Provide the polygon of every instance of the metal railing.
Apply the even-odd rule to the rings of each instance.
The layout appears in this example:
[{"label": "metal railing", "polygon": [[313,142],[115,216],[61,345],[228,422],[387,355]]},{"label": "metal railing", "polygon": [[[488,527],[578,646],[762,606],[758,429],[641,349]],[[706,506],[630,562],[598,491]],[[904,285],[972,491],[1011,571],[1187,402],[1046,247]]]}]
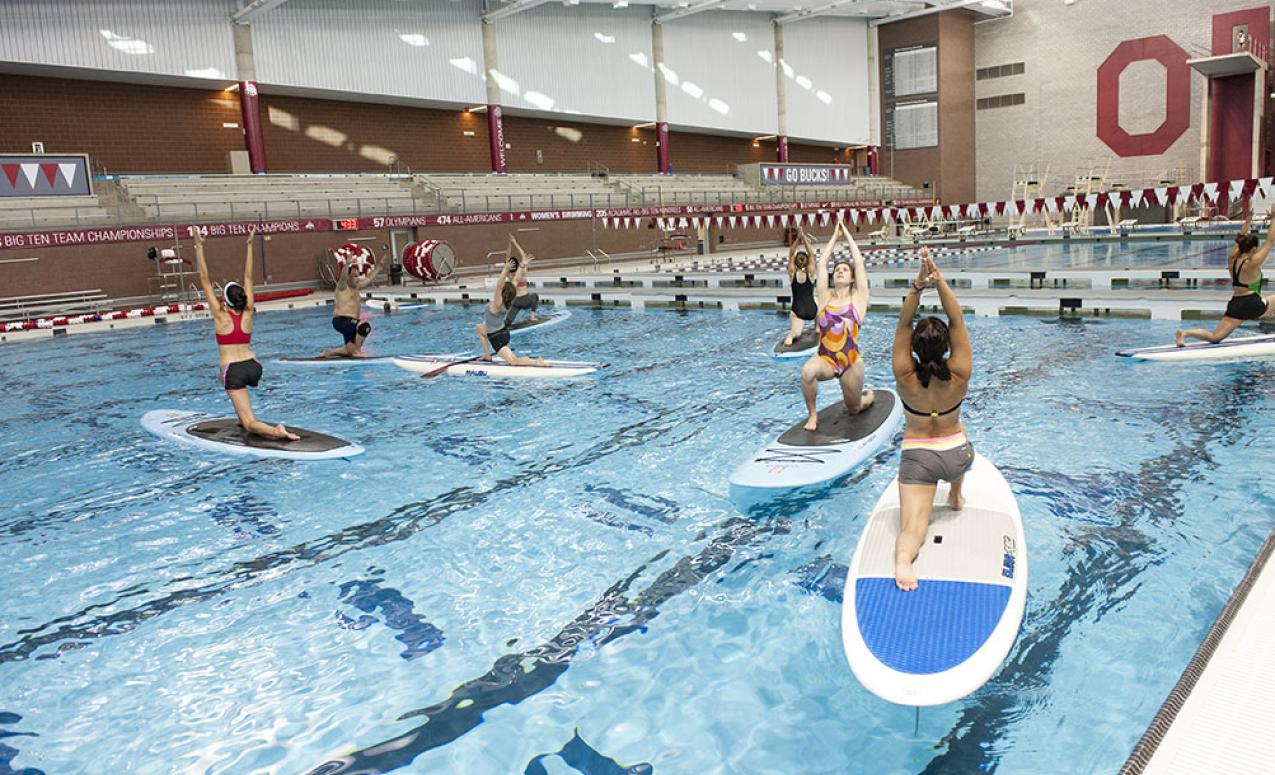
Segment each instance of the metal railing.
[{"label": "metal railing", "polygon": [[10,297],[0,297],[0,322],[27,320],[39,317],[52,317],[76,313],[80,314],[101,312],[106,307],[107,295],[100,289]]}]

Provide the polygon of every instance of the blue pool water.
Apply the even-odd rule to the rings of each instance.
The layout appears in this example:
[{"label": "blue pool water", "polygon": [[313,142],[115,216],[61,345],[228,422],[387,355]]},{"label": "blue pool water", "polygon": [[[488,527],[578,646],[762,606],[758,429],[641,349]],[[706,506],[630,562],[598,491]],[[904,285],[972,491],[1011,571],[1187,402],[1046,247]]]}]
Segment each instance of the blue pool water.
[{"label": "blue pool water", "polygon": [[[1200,367],[1128,363],[1113,350],[1168,341],[1174,326],[1160,321],[1058,321],[1029,318],[971,319],[976,371],[964,414],[974,445],[1003,471],[1018,496],[1030,546],[1030,590],[1023,632],[1002,669],[969,699],[920,712],[883,703],[858,685],[844,662],[839,634],[841,581],[867,514],[898,466],[896,448],[814,501],[782,501],[767,513],[741,515],[728,499],[727,475],[755,449],[801,416],[797,363],[777,363],[766,355],[786,324],[777,314],[576,309],[568,323],[514,340],[520,351],[612,363],[599,378],[536,384],[445,377],[427,381],[393,367],[324,370],[282,366],[272,360],[332,344],[326,310],[261,314],[253,343],[267,370],[257,413],[364,443],[368,454],[347,462],[301,463],[210,455],[146,435],[137,418],[154,407],[229,412],[215,379],[215,351],[207,322],[4,346],[0,403],[0,565],[6,597],[0,639],[0,771],[78,772],[747,773],[1115,772],[1129,754],[1275,522],[1275,485],[1255,472],[1275,470],[1273,364]],[[477,308],[446,307],[374,317],[373,349],[383,353],[469,351]],[[872,383],[887,384],[891,316],[871,314],[861,339]]]}]

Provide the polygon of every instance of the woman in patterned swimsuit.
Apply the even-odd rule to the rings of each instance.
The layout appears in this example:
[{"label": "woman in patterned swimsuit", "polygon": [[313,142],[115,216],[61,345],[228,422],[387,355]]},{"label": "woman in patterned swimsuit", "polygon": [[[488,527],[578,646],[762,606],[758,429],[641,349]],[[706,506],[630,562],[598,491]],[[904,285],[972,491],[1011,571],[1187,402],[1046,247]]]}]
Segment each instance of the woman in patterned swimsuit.
[{"label": "woman in patterned swimsuit", "polygon": [[[857,340],[860,327],[866,315],[870,297],[864,259],[852,236],[839,217],[832,237],[819,256],[816,271],[816,288],[819,311],[816,321],[819,337],[819,350],[802,366],[801,387],[809,418],[803,427],[808,431],[817,430],[818,414],[816,404],[819,381],[837,379],[841,388],[844,402],[850,414],[857,414],[870,406],[875,398],[872,391],[862,392],[866,368],[859,352]],[[828,259],[841,235],[848,241],[853,261],[841,255],[833,262],[831,289],[828,280]]]}]

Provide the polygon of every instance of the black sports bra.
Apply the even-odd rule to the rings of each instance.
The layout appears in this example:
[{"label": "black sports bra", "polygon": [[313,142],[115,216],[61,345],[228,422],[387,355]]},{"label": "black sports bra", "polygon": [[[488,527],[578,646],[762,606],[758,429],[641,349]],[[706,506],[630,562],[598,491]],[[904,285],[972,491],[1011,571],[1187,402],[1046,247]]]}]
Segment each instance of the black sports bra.
[{"label": "black sports bra", "polygon": [[955,412],[963,402],[963,398],[955,405],[949,409],[941,412],[935,411],[922,411],[912,408],[900,399],[900,402],[906,412],[920,416],[927,416],[934,418]]}]

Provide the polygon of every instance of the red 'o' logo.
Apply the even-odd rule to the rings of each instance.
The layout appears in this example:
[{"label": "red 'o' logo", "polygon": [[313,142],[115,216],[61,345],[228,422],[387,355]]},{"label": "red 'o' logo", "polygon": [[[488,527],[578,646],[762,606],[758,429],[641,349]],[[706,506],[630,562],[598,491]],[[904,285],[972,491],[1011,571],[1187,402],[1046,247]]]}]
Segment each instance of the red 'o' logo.
[{"label": "red 'o' logo", "polygon": [[[1163,154],[1176,142],[1190,126],[1190,69],[1186,52],[1165,35],[1121,42],[1097,71],[1097,136],[1122,157]],[[1121,127],[1119,116],[1121,74],[1133,62],[1154,59],[1164,66],[1166,74],[1165,120],[1154,132],[1136,135],[1131,135]]]}]

